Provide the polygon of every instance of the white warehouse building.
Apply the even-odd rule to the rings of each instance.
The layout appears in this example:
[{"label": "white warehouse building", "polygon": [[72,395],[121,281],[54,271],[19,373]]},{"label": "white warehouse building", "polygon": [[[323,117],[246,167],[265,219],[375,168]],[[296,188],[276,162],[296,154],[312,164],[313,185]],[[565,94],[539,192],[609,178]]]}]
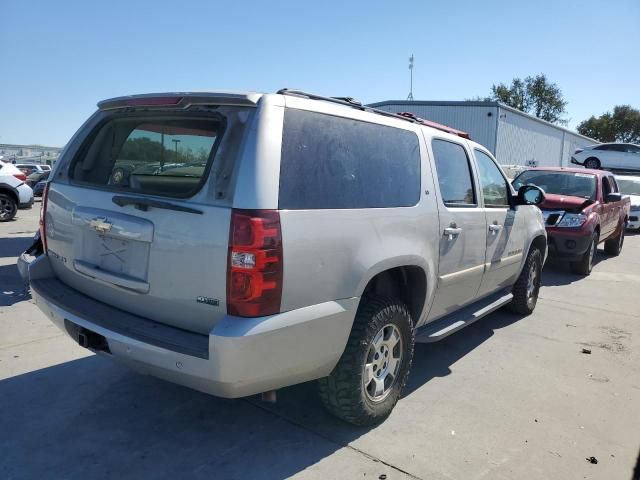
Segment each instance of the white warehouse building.
[{"label": "white warehouse building", "polygon": [[409,112],[419,117],[443,124],[469,133],[473,140],[483,145],[492,152],[501,165],[534,166],[570,166],[570,158],[577,148],[599,143],[592,139],[524,113],[499,102],[471,101],[397,101],[393,100],[374,103],[368,106],[390,112]]}]

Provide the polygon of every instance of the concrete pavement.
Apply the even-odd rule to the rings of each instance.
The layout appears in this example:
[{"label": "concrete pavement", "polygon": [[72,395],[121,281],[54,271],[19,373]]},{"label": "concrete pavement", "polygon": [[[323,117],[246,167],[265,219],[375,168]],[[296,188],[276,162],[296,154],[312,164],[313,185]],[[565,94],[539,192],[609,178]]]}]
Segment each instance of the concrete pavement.
[{"label": "concrete pavement", "polygon": [[[15,257],[28,245],[37,225],[38,204],[30,211],[19,211],[18,220],[0,225],[0,478],[86,478],[353,479],[357,478],[418,479],[631,479],[640,444],[640,236],[628,236],[621,257],[607,258],[601,252],[591,277],[578,278],[560,264],[545,267],[541,297],[535,313],[526,319],[500,311],[437,344],[418,345],[407,391],[388,420],[374,429],[355,428],[334,419],[323,410],[312,383],[281,389],[277,405],[264,404],[259,399],[223,400],[137,374],[77,346],[45,318],[33,304],[15,269]],[[594,455],[597,465],[585,460]]]}]

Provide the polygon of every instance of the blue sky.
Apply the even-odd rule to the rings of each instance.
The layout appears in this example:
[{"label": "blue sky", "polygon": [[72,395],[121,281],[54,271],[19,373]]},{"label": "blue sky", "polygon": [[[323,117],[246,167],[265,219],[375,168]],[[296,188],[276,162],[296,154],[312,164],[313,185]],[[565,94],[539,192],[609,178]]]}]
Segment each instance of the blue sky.
[{"label": "blue sky", "polygon": [[299,88],[327,95],[353,96],[365,102],[407,98],[408,90],[408,56],[415,54],[414,97],[419,100],[459,100],[489,93],[491,84],[542,72],[561,87],[569,105],[570,128],[592,114],[600,114],[618,104],[630,104],[640,109],[640,0],[529,0],[388,1],[226,1],[59,1],[1,0],[0,5],[0,143],[36,143],[61,147],[93,111],[98,100],[118,95],[156,91],[235,89],[274,91],[283,87]]}]

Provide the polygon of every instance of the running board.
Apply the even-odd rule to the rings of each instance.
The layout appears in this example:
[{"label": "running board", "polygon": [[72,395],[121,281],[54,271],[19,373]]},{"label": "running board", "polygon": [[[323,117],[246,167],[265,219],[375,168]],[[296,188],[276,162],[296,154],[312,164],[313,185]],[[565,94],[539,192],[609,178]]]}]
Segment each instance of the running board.
[{"label": "running board", "polygon": [[415,343],[429,343],[438,341],[477,321],[483,317],[508,304],[513,298],[513,294],[501,292],[490,296],[434,322],[421,327],[416,332]]}]

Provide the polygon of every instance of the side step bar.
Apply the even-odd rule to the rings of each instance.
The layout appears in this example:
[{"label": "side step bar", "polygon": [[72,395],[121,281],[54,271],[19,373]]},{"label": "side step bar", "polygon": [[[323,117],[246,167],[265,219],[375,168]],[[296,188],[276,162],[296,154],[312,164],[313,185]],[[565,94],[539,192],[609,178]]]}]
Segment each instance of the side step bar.
[{"label": "side step bar", "polygon": [[415,343],[429,343],[438,341],[477,321],[478,320],[507,304],[513,299],[513,294],[509,293],[499,292],[484,299],[443,318],[419,328],[416,332]]}]

